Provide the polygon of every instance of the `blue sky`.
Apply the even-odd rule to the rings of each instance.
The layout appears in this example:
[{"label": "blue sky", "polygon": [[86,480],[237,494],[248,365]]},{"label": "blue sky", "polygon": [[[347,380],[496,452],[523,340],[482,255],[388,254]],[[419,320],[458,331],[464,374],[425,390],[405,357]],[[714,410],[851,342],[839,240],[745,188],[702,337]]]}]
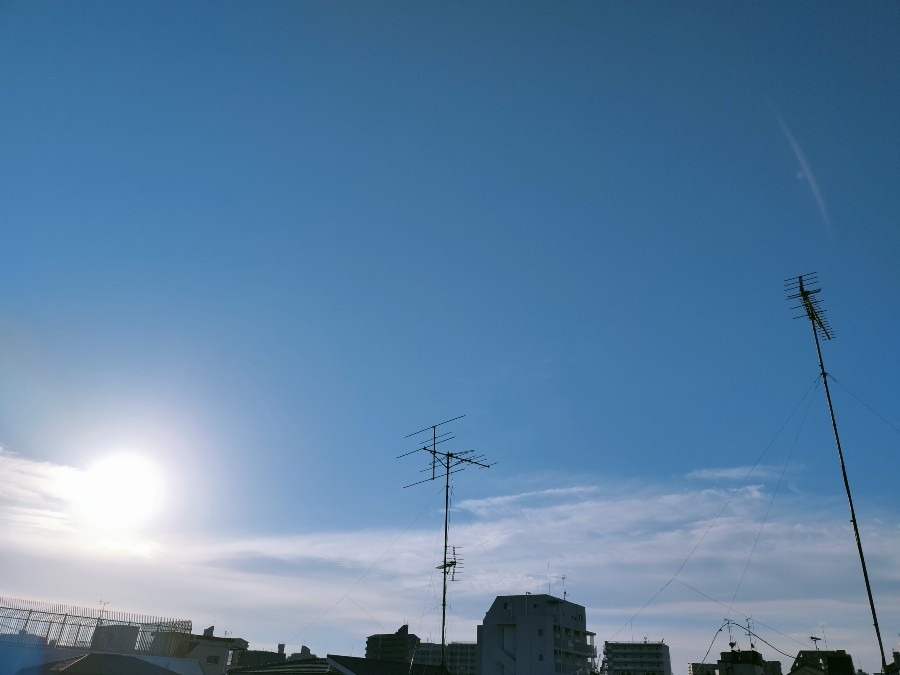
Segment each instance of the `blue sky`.
[{"label": "blue sky", "polygon": [[[548,565],[552,590],[584,605],[596,639],[667,638],[677,673],[703,656],[730,603],[772,628],[769,638],[790,653],[819,628],[870,672],[879,666],[821,386],[809,327],[792,319],[781,285],[788,276],[817,270],[836,338],[825,351],[882,626],[888,648],[900,630],[900,535],[896,488],[900,391],[896,385],[900,232],[900,9],[896,4],[746,3],[79,3],[5,2],[0,7],[0,223],[3,239],[0,273],[0,431],[4,541],[0,594],[22,597],[190,618],[247,637],[254,645],[361,655],[365,636],[407,623],[422,638],[441,634],[434,564],[440,548],[441,502],[437,484],[402,490],[425,464],[395,456],[415,448],[403,435],[457,414],[458,449],[475,448],[499,464],[457,477],[451,540],[466,550],[466,575],[452,587],[451,639],[469,641],[495,594],[546,590]],[[86,521],[72,486],[120,449],[153,459],[165,494],[157,517],[115,531]],[[678,579],[638,614],[713,524]]]}]

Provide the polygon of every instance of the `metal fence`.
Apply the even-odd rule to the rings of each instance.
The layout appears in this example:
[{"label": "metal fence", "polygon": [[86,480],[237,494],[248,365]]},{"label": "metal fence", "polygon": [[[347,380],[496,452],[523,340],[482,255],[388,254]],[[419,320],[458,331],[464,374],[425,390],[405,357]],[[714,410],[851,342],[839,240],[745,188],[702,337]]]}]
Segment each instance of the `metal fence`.
[{"label": "metal fence", "polygon": [[4,597],[0,597],[0,642],[14,644],[121,653],[142,653],[174,656],[192,633],[192,621],[98,609],[52,604]]}]

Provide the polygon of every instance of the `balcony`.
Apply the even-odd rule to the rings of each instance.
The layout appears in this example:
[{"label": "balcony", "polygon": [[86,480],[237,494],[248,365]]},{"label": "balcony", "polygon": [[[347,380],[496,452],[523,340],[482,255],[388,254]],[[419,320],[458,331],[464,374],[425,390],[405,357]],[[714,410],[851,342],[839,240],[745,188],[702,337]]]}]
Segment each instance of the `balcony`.
[{"label": "balcony", "polygon": [[579,656],[592,658],[596,658],[596,650],[595,646],[586,642],[574,640],[569,638],[554,637],[554,648],[563,651],[575,654]]}]

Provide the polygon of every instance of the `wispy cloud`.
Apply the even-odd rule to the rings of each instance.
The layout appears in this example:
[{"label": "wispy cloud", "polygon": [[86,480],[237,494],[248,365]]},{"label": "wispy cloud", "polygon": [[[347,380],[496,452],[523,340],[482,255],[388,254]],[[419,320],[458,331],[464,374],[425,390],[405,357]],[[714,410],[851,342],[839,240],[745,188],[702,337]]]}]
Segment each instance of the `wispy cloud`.
[{"label": "wispy cloud", "polygon": [[741,481],[745,479],[753,478],[757,480],[776,477],[780,475],[782,471],[782,467],[763,465],[758,465],[754,466],[743,466],[729,467],[707,468],[694,470],[688,473],[687,477],[693,479],[713,481],[727,480],[728,481]]},{"label": "wispy cloud", "polygon": [[782,117],[776,115],[780,126],[800,166],[801,172],[801,178],[805,179],[809,186],[826,227],[828,228],[829,234],[833,234],[832,229],[831,219],[823,196],[811,167],[803,151],[792,132]]},{"label": "wispy cloud", "polygon": [[[450,639],[475,640],[475,629],[496,594],[550,591],[586,605],[589,625],[599,639],[665,638],[671,647],[676,672],[684,672],[684,662],[700,659],[734,599],[733,619],[751,615],[771,642],[792,653],[821,623],[827,623],[830,644],[851,651],[863,669],[876,667],[852,534],[842,514],[830,517],[813,503],[798,511],[796,501],[777,506],[769,516],[736,598],[735,594],[772,494],[763,482],[734,491],[716,487],[607,485],[595,482],[460,501],[454,508],[451,543],[460,544],[465,563],[460,580],[451,586]],[[442,533],[428,528],[389,528],[239,537],[225,530],[187,539],[174,530],[154,540],[152,555],[133,556],[123,565],[120,550],[76,546],[80,532],[72,524],[54,479],[71,469],[34,462],[2,452],[0,466],[6,485],[0,497],[0,528],[10,535],[0,567],[0,594],[93,605],[98,597],[113,598],[118,609],[184,617],[232,631],[261,648],[286,640],[291,650],[307,643],[316,653],[363,653],[366,634],[395,630],[404,622],[420,637],[439,640]],[[868,524],[863,531],[883,625],[900,625],[900,530],[894,521]],[[692,472],[701,477],[744,475],[745,468],[724,468]],[[701,538],[702,543],[674,577]]]}]

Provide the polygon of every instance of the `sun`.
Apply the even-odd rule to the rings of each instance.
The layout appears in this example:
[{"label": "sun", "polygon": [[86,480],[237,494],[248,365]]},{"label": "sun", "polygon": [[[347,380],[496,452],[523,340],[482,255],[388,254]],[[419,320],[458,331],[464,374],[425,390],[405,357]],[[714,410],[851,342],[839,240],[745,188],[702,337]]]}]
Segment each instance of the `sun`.
[{"label": "sun", "polygon": [[127,452],[123,452],[105,456],[86,469],[82,476],[79,487],[74,497],[75,512],[90,526],[102,531],[132,530],[145,525],[160,513],[164,504],[164,483],[162,473],[157,464],[145,456]]}]

